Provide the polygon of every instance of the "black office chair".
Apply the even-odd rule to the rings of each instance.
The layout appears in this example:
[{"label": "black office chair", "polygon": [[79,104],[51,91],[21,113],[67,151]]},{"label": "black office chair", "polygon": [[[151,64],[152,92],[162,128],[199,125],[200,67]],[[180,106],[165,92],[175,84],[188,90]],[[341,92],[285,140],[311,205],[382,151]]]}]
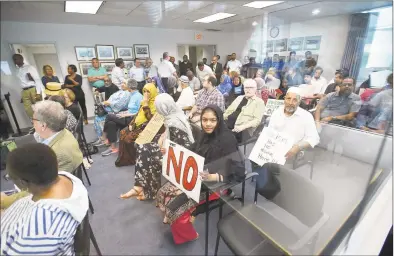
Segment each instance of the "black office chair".
[{"label": "black office chair", "polygon": [[[215,249],[215,255],[217,255],[219,243],[221,238],[235,255],[265,255],[284,254],[278,251],[283,245],[275,243],[274,239],[279,237],[283,240],[288,242],[287,249],[294,253],[313,254],[315,245],[319,231],[327,221],[329,217],[323,212],[324,198],[324,192],[309,180],[291,170],[279,165],[279,174],[277,178],[280,184],[281,191],[270,201],[266,200],[261,204],[257,204],[258,191],[256,186],[255,193],[254,204],[243,207],[238,211],[230,214],[219,220],[217,237]],[[280,219],[275,215],[279,212],[281,213]],[[308,248],[308,252],[303,251]]]},{"label": "black office chair", "polygon": [[95,248],[97,255],[101,256],[102,255],[95,237],[89,222],[89,215],[88,212],[78,227],[74,236],[74,251],[76,256],[83,256],[90,255],[90,242],[91,240]]},{"label": "black office chair", "polygon": [[81,112],[76,128],[73,134],[79,143],[80,145],[81,150],[84,156],[88,158],[89,163],[92,158],[91,157],[91,153],[89,150],[88,144],[85,136],[83,128],[84,128],[83,120],[84,118],[83,116],[81,107],[78,105]]}]

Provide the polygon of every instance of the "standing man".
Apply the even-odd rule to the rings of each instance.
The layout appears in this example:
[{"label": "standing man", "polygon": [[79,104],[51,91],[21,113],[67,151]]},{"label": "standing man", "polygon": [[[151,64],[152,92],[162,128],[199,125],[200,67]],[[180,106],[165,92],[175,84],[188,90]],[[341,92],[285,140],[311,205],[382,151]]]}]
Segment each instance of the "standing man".
[{"label": "standing man", "polygon": [[121,58],[119,58],[115,60],[115,63],[116,67],[114,67],[111,73],[111,77],[113,84],[115,84],[120,89],[122,88],[122,84],[126,84],[126,77],[124,69],[125,65],[123,59]]},{"label": "standing man", "polygon": [[223,72],[223,68],[221,63],[218,62],[218,58],[219,57],[215,56],[212,58],[212,62],[210,66],[212,70],[215,74],[217,81],[218,85],[220,83],[220,79]]},{"label": "standing man", "polygon": [[[197,67],[196,70],[196,74],[198,79],[203,83],[205,77],[208,76],[212,75],[214,74],[211,68],[203,63],[204,62],[199,62]],[[216,86],[216,84],[213,85]],[[215,77],[216,79],[216,76]]]},{"label": "standing man", "polygon": [[141,94],[142,96],[142,91],[145,84],[145,73],[144,69],[141,65],[140,59],[136,58],[135,59],[135,65],[132,67],[131,68],[129,72],[129,77],[136,80],[138,85],[138,90]]},{"label": "standing man", "polygon": [[92,67],[88,69],[88,79],[89,83],[92,87],[93,95],[95,95],[98,88],[99,91],[103,91],[102,89],[105,85],[105,79],[108,78],[106,69],[100,66],[99,60],[97,58],[93,58],[91,61],[92,63]]},{"label": "standing man", "polygon": [[28,116],[31,118],[33,117],[33,111],[32,106],[38,101],[42,100],[41,92],[43,87],[41,79],[35,67],[24,63],[24,59],[22,55],[18,54],[13,54],[13,60],[17,68],[17,76],[20,81],[22,89],[22,101],[24,105],[25,110]]},{"label": "standing man", "polygon": [[157,77],[158,75],[158,71],[156,66],[154,65],[153,64],[153,60],[151,58],[147,58],[145,64],[145,69],[144,67],[145,74],[145,78],[147,81],[149,77],[150,78]]},{"label": "standing man", "polygon": [[202,60],[205,66],[206,64],[207,66],[207,58],[203,58]]},{"label": "standing man", "polygon": [[188,70],[193,71],[193,67],[192,64],[188,58],[187,54],[186,56],[185,54],[183,57],[183,63],[182,61],[179,65],[179,69],[180,73],[181,76],[186,75]]},{"label": "standing man", "polygon": [[170,76],[174,76],[177,77],[176,69],[175,68],[171,62],[169,61],[170,59],[168,52],[164,52],[163,55],[163,60],[158,67],[158,73],[162,81],[163,86],[166,92],[168,92],[168,79]]},{"label": "standing man", "polygon": [[227,69],[229,73],[233,71],[236,71],[239,75],[242,67],[242,63],[238,60],[236,58],[236,53],[232,53],[230,61],[228,61],[227,65]]}]

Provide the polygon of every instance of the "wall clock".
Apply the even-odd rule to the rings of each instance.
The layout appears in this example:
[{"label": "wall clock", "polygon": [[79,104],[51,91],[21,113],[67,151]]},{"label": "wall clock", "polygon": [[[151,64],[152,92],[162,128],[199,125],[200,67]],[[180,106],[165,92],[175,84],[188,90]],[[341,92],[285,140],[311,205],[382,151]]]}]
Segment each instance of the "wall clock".
[{"label": "wall clock", "polygon": [[276,38],[279,34],[279,28],[277,27],[272,27],[270,31],[270,34],[271,38]]}]

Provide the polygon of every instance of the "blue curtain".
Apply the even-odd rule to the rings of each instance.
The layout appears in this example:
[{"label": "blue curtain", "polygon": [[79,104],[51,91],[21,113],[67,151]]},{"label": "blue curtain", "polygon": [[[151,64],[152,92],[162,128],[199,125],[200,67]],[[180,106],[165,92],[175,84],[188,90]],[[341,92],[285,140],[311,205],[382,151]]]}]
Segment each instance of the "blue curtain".
[{"label": "blue curtain", "polygon": [[366,41],[371,13],[357,13],[351,15],[350,29],[349,30],[346,44],[344,52],[341,63],[341,69],[349,69],[349,75],[354,78],[357,79],[364,51],[364,48]]}]

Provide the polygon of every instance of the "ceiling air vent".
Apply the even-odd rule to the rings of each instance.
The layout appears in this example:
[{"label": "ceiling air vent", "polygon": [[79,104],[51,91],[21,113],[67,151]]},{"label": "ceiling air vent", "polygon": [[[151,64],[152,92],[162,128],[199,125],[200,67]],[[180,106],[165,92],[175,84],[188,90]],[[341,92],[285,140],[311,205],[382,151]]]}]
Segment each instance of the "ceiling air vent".
[{"label": "ceiling air vent", "polygon": [[219,32],[222,30],[218,29],[206,29],[206,31],[215,32]]}]

